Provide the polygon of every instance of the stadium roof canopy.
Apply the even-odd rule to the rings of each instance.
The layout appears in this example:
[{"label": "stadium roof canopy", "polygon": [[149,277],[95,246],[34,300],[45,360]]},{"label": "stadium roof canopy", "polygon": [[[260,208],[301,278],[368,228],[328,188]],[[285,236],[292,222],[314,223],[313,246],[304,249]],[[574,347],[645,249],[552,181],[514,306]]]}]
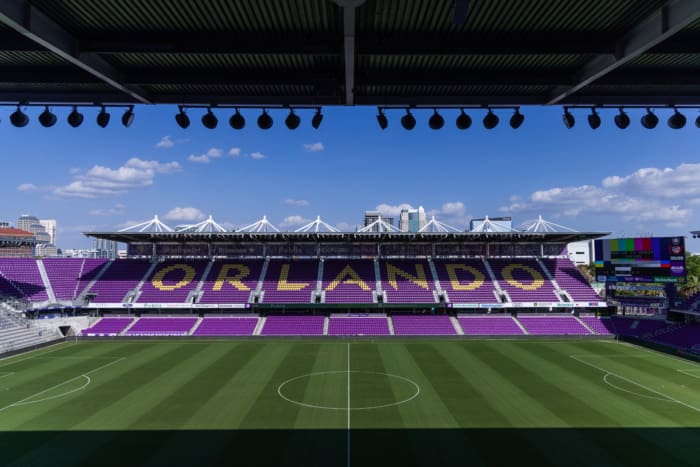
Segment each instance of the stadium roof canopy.
[{"label": "stadium roof canopy", "polygon": [[509,0],[249,0],[174,1],[152,0],[127,1],[103,0],[0,0],[0,102],[111,104],[151,103],[271,106],[319,106],[324,105],[433,106],[577,104],[593,105],[700,104],[700,0],[536,0],[516,2]]}]

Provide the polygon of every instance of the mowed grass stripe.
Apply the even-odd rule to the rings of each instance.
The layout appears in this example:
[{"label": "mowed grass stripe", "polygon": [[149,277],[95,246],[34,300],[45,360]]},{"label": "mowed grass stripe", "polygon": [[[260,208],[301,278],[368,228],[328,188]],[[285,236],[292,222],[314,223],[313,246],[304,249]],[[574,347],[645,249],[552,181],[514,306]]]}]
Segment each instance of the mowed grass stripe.
[{"label": "mowed grass stripe", "polygon": [[[300,428],[332,426],[340,428],[345,426],[347,422],[347,410],[327,410],[319,407],[333,407],[345,408],[347,404],[347,354],[348,344],[342,341],[322,342],[316,356],[311,372],[320,374],[306,378],[300,378],[285,385],[282,389],[287,397],[294,397],[299,402],[319,406],[318,408],[306,407],[298,412],[294,427]],[[301,387],[304,391],[298,391]]]}]

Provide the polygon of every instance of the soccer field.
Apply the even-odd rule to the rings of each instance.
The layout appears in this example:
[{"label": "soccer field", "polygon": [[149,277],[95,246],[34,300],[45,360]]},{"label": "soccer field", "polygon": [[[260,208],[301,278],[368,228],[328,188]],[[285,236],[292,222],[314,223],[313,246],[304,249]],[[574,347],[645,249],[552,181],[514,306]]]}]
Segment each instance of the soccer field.
[{"label": "soccer field", "polygon": [[612,341],[582,340],[275,340],[250,339],[217,341],[170,340],[67,343],[0,361],[0,466],[146,465],[153,466],[258,465],[383,465],[589,465],[700,465],[700,364]]}]

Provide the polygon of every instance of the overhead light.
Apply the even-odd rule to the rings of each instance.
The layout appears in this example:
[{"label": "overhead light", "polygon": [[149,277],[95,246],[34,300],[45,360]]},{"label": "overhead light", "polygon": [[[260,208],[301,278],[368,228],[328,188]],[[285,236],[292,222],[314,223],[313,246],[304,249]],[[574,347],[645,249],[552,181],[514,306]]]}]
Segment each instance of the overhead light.
[{"label": "overhead light", "polygon": [[201,119],[202,123],[206,128],[210,129],[214,129],[217,127],[218,123],[218,119],[212,111],[211,107],[209,107],[206,114]]},{"label": "overhead light", "polygon": [[472,124],[472,120],[470,116],[464,112],[464,109],[461,109],[460,114],[457,118],[456,120],[456,124],[457,128],[461,130],[465,130],[469,128]]},{"label": "overhead light", "polygon": [[75,128],[79,127],[82,123],[84,118],[83,114],[78,111],[77,106],[73,106],[73,110],[71,112],[68,116],[67,120],[70,126],[74,128]]},{"label": "overhead light", "polygon": [[524,121],[524,116],[519,112],[519,108],[516,108],[514,114],[511,116],[510,121],[510,125],[513,129],[517,129],[521,126]]},{"label": "overhead light", "polygon": [[128,110],[123,114],[122,119],[122,123],[124,127],[129,128],[133,122],[135,115],[133,111],[133,106],[129,106]]},{"label": "overhead light", "polygon": [[321,112],[321,107],[317,108],[315,113],[313,117],[312,118],[312,127],[317,130],[320,126],[323,119],[323,115]]},{"label": "overhead light", "polygon": [[700,128],[700,116],[698,116],[695,122],[696,127],[699,128]]},{"label": "overhead light", "polygon": [[386,116],[381,108],[378,108],[377,121],[381,129],[384,130],[388,127],[388,120]]},{"label": "overhead light", "polygon": [[595,130],[599,128],[601,124],[601,119],[595,108],[591,108],[591,113],[587,118],[589,125],[591,129]]},{"label": "overhead light", "polygon": [[266,109],[263,109],[263,113],[258,117],[257,122],[259,128],[265,130],[266,130],[270,129],[273,125],[273,120],[269,114],[267,113]]},{"label": "overhead light", "polygon": [[289,114],[285,120],[285,123],[288,129],[293,130],[294,130],[299,127],[301,120],[299,116],[295,114],[293,109],[290,109],[290,113]]},{"label": "overhead light", "polygon": [[411,114],[410,109],[406,108],[406,113],[401,119],[401,124],[403,128],[407,130],[413,130],[416,124],[416,121],[415,117]]},{"label": "overhead light", "polygon": [[109,124],[110,119],[110,115],[106,110],[105,106],[102,106],[100,111],[96,119],[97,124],[101,127],[104,128]]},{"label": "overhead light", "polygon": [[438,130],[442,128],[444,125],[444,119],[437,111],[437,109],[434,109],[434,114],[430,117],[429,122],[429,127],[434,130]]},{"label": "overhead light", "polygon": [[499,117],[494,113],[493,112],[491,108],[489,108],[488,111],[487,115],[485,116],[483,120],[483,124],[486,129],[490,130],[494,128],[498,125],[499,121]]},{"label": "overhead light", "polygon": [[630,122],[630,119],[628,115],[624,112],[623,108],[619,108],[619,114],[614,117],[614,121],[616,125],[619,129],[625,129],[629,126]]},{"label": "overhead light", "polygon": [[57,121],[57,116],[50,111],[48,106],[45,106],[45,110],[41,113],[39,117],[39,121],[42,126],[48,128],[54,126]]},{"label": "overhead light", "polygon": [[176,114],[175,118],[178,125],[179,126],[183,129],[184,129],[188,128],[190,124],[190,120],[186,113],[185,114],[184,108],[180,105],[178,114]]},{"label": "overhead light", "polygon": [[673,129],[679,129],[683,128],[686,124],[686,118],[683,114],[679,112],[677,108],[674,108],[674,113],[668,120],[668,126]]},{"label": "overhead light", "polygon": [[29,122],[29,118],[26,114],[22,112],[18,104],[16,111],[11,114],[10,119],[13,126],[18,127],[25,127]]},{"label": "overhead light", "polygon": [[234,114],[230,117],[229,122],[230,126],[234,129],[239,130],[243,129],[245,126],[245,119],[240,112],[238,108],[236,108],[236,110]]},{"label": "overhead light", "polygon": [[567,107],[566,109],[565,107],[563,117],[562,115],[563,122],[566,128],[569,129],[573,128],[575,125],[575,119],[573,115],[572,115]]},{"label": "overhead light", "polygon": [[657,116],[650,110],[652,109],[647,108],[647,112],[641,119],[641,123],[644,128],[649,129],[654,129],[657,125],[659,120]]}]

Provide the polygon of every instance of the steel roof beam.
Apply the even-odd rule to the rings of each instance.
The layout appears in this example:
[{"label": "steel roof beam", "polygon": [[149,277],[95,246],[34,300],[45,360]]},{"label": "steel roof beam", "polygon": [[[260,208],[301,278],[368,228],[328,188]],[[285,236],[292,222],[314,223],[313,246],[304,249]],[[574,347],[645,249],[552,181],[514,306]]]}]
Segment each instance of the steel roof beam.
[{"label": "steel roof beam", "polygon": [[674,35],[700,17],[700,0],[670,0],[631,30],[623,37],[615,43],[615,53],[598,55],[587,63],[573,76],[572,85],[557,87],[551,94],[547,102],[548,105],[553,105],[558,103],[602,77],[615,70]]},{"label": "steel roof beam", "polygon": [[59,56],[63,59],[89,73],[118,90],[130,96],[136,101],[150,104],[150,100],[142,90],[128,87],[122,84],[118,70],[96,54],[88,53],[80,53],[78,40],[52,19],[40,11],[27,0],[0,0],[0,23],[4,24],[27,38]]},{"label": "steel roof beam", "polygon": [[356,24],[356,8],[365,2],[365,0],[334,0],[336,4],[342,7],[343,15],[343,36],[344,58],[345,82],[345,105],[354,105],[355,64],[356,56],[355,32]]}]

